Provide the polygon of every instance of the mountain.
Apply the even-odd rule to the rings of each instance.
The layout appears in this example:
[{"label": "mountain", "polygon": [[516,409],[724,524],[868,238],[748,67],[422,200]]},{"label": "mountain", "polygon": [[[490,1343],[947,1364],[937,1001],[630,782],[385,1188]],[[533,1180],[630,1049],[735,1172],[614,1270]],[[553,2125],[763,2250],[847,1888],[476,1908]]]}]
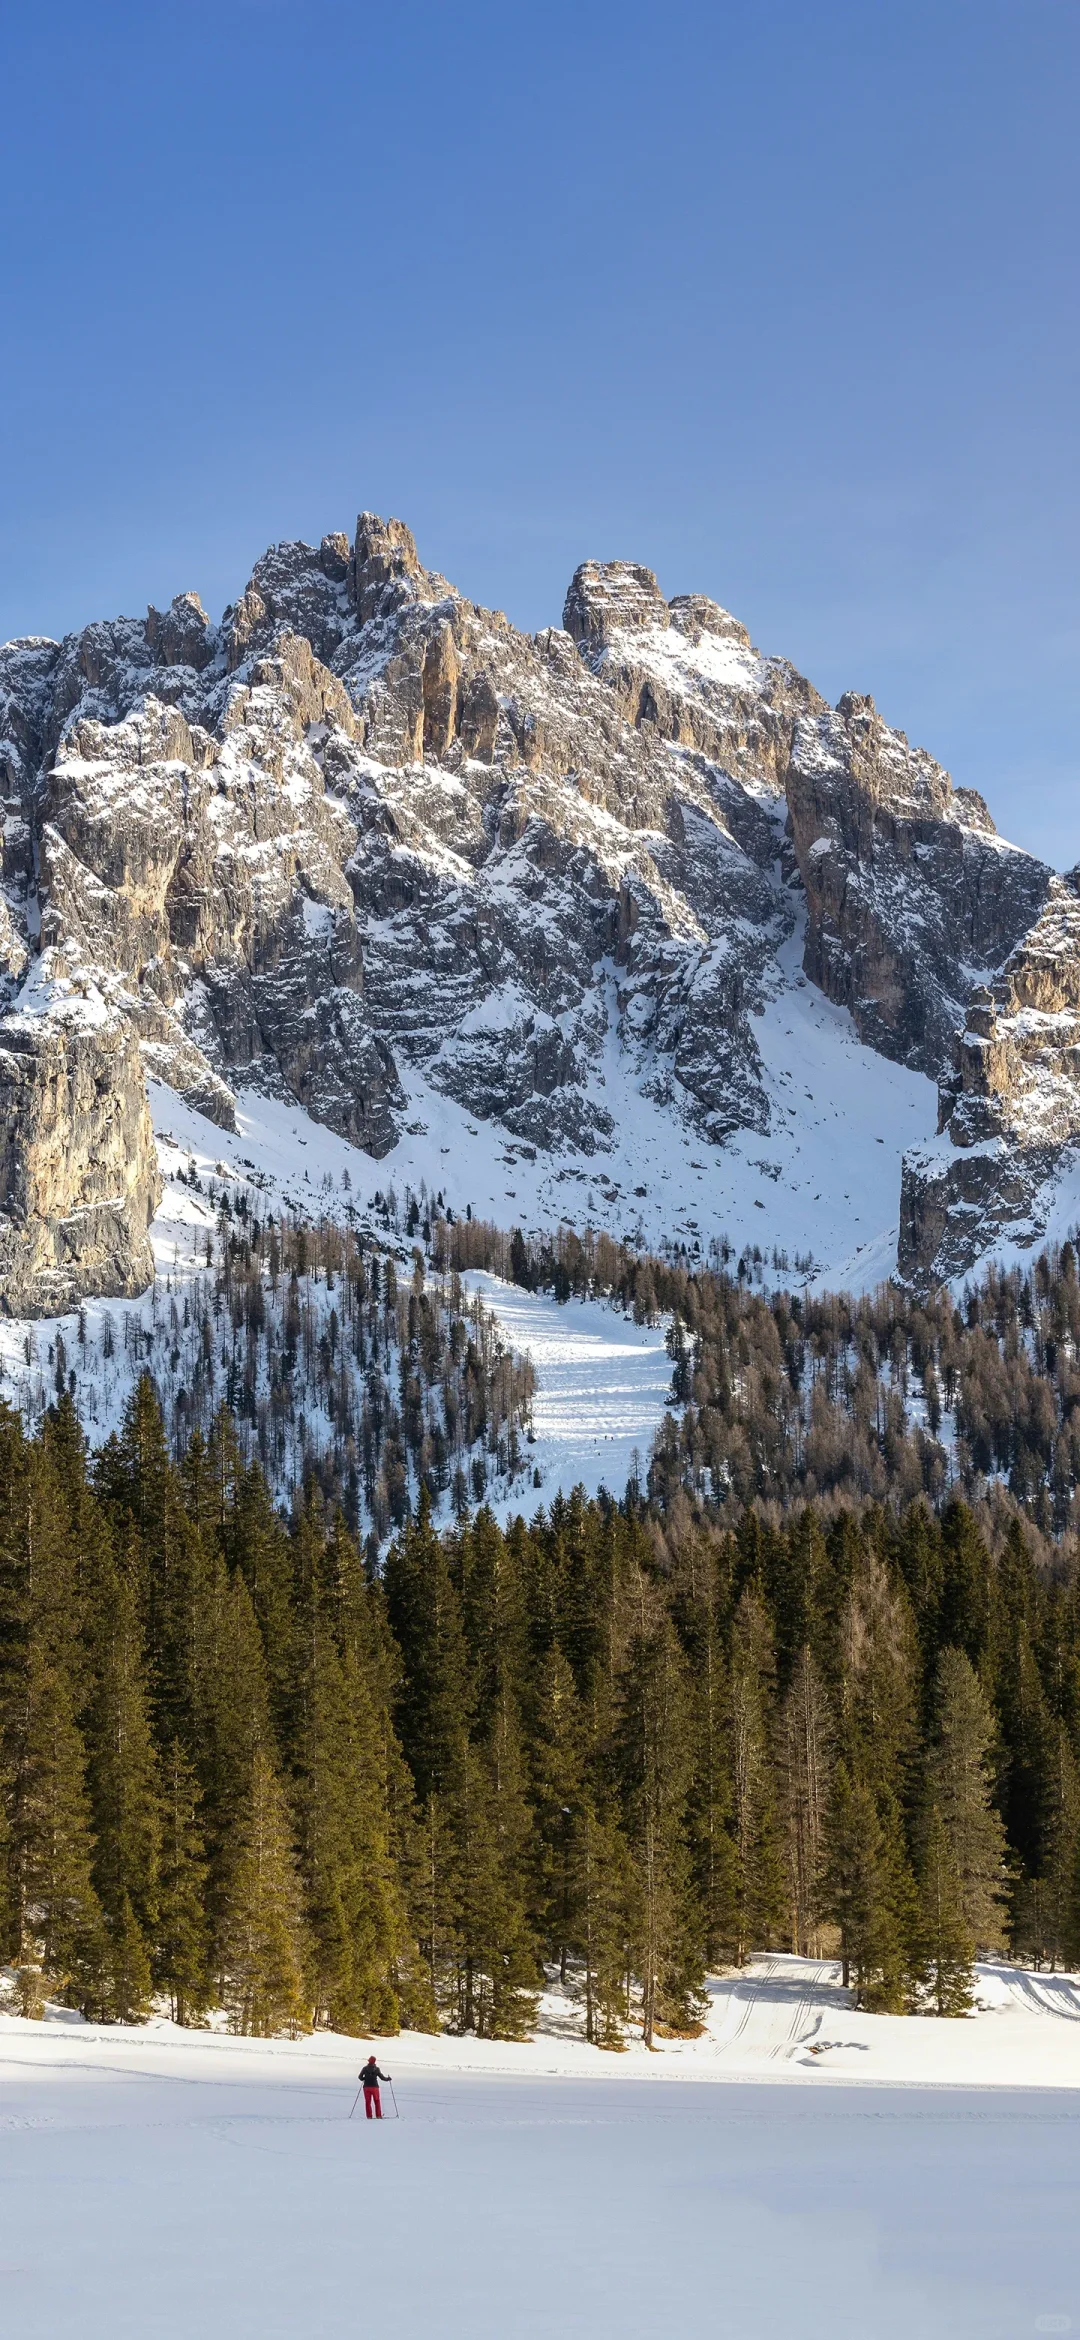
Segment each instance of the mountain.
[{"label": "mountain", "polygon": [[898,1274],[918,1286],[963,1273],[996,1241],[1034,1239],[1080,1123],[1080,898],[1074,883],[998,837],[985,805],[853,692],[832,708],[785,659],[759,654],[740,622],[700,594],[664,599],[651,572],[627,562],[583,563],[570,583],[561,626],[527,636],[423,567],[407,527],[362,513],[354,535],[272,547],[216,627],[191,592],[145,618],[99,622],[62,641],[20,640],[0,652],[0,757],[5,811],[0,912],[0,1301],[10,1314],[57,1313],[86,1295],[135,1293],[153,1272],[148,1230],[162,1187],[146,1085],[227,1132],[253,1100],[302,1111],[395,1176],[434,1127],[448,1200],[485,1160],[519,1217],[582,1219],[698,1248],[717,1232],[780,1243],[803,1273]]}]

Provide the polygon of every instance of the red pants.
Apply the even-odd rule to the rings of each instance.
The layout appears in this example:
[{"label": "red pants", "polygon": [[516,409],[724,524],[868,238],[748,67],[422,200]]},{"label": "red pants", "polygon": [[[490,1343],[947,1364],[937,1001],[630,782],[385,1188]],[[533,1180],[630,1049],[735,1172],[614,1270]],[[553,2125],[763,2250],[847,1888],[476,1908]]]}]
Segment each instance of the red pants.
[{"label": "red pants", "polygon": [[367,2119],[375,2118],[382,2119],[380,2092],[379,2085],[370,2087],[365,2085],[364,2090],[365,2111]]}]

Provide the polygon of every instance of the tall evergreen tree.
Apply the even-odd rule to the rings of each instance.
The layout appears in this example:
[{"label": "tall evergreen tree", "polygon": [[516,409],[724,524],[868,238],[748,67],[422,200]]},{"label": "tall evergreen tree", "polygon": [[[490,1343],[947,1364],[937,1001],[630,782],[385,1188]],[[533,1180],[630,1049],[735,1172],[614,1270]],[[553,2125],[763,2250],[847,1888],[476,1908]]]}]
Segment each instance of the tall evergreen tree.
[{"label": "tall evergreen tree", "polygon": [[210,1938],[205,1909],[206,1864],[199,1817],[200,1797],[195,1771],[176,1739],[165,1749],[160,1766],[160,1871],[153,1979],[169,1995],[173,2019],[182,2026],[197,2019],[205,2006],[209,1987]]},{"label": "tall evergreen tree", "polygon": [[909,2002],[914,1979],[916,1916],[914,1889],[903,1851],[899,1814],[893,1803],[882,1812],[871,1784],[851,1775],[842,1758],[835,1769],[825,1837],[824,1908],[839,1928],[844,1987],[853,1984],[860,2004],[873,2011],[901,2012]]},{"label": "tall evergreen tree", "polygon": [[1005,1835],[993,1802],[989,1758],[994,1736],[994,1720],[968,1657],[961,1650],[945,1649],[938,1664],[936,1706],[937,1731],[927,1767],[929,1800],[937,1814],[956,1882],[956,1912],[965,1936],[983,1950],[1002,1947]]},{"label": "tall evergreen tree", "polygon": [[703,2010],[704,1948],[700,1911],[694,1899],[686,1820],[693,1755],[692,1727],[682,1659],[668,1617],[650,1618],[643,1602],[642,1623],[631,1639],[621,1689],[618,1735],[618,1764],[637,1881],[641,1917],[640,1958],[643,2039],[652,2047],[658,2026],[679,2032],[698,2027]]},{"label": "tall evergreen tree", "polygon": [[769,1947],[783,1939],[787,1900],[783,1850],[772,1760],[774,1659],[771,1629],[764,1603],[752,1584],[747,1584],[738,1602],[733,1627],[730,1683],[733,1803],[733,1830],[738,1859],[738,1934],[736,1952],[739,1964],[755,1949]]},{"label": "tall evergreen tree", "polygon": [[779,1766],[787,1859],[792,1949],[807,1956],[819,1956],[826,1818],[830,1764],[829,1727],[822,1687],[809,1647],[804,1647],[797,1657],[780,1718]]},{"label": "tall evergreen tree", "polygon": [[973,2001],[972,1979],[974,1944],[963,1915],[963,1887],[948,1829],[937,1803],[931,1803],[924,1819],[921,1865],[921,1942],[928,1984],[938,2016],[963,2015],[970,2011]]},{"label": "tall evergreen tree", "polygon": [[94,1681],[88,1723],[90,1801],[96,1845],[93,1875],[113,1948],[107,1964],[103,2012],[129,2022],[147,2010],[150,1987],[150,1951],[158,1918],[160,1815],[157,1758],[152,1733],[135,1553],[129,1551],[122,1563],[105,1569],[97,1589],[93,1634]]},{"label": "tall evergreen tree", "polygon": [[305,1944],[301,1894],[292,1847],[286,1801],[267,1751],[260,1745],[254,1754],[248,1797],[238,1823],[238,1842],[220,1927],[218,1954],[220,1998],[237,2033],[268,2037],[286,2028],[293,2032],[311,2027],[304,1989]]}]

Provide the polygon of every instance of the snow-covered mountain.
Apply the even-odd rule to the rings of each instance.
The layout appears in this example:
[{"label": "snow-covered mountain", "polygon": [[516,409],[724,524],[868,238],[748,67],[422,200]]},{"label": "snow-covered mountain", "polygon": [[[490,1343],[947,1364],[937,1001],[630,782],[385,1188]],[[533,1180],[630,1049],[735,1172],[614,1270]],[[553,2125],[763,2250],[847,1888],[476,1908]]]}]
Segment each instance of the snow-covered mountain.
[{"label": "snow-covered mountain", "polygon": [[[758,654],[738,620],[697,594],[665,601],[651,572],[624,562],[582,564],[568,591],[563,625],[529,637],[422,567],[406,527],[362,514],[354,536],[273,547],[217,627],[188,592],[163,613],[96,624],[62,642],[21,641],[0,652],[0,756],[5,802],[0,930],[1,1298],[10,1313],[53,1313],[85,1295],[136,1292],[152,1274],[148,1231],[162,1187],[146,1086],[225,1131],[264,1102],[322,1123],[372,1164],[371,1186],[418,1179],[506,1221],[589,1220],[645,1241],[754,1243],[807,1272],[867,1283],[896,1266],[915,1282],[963,1272],[992,1242],[1037,1232],[1079,1123],[1080,905],[1074,885],[998,837],[984,805],[853,693],[832,709],[784,660]],[[943,1136],[934,1142],[934,1083],[941,1087]]]}]

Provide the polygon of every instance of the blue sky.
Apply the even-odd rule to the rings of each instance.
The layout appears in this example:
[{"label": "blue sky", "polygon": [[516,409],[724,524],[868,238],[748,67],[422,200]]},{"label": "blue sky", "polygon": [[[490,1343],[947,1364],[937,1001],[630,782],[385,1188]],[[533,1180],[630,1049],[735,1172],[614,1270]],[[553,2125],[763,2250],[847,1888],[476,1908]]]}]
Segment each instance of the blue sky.
[{"label": "blue sky", "polygon": [[578,559],[631,556],[655,568],[666,591],[709,591],[833,696],[870,688],[885,713],[987,796],[1001,828],[1064,867],[1080,858],[1076,683],[1080,663],[1077,228],[1080,0],[688,0],[369,6],[362,0],[184,0],[184,6],[3,2],[0,634],[61,631],[194,585],[216,615],[271,539],[350,525],[362,505],[407,518],[429,564],[527,627],[556,621]]}]

